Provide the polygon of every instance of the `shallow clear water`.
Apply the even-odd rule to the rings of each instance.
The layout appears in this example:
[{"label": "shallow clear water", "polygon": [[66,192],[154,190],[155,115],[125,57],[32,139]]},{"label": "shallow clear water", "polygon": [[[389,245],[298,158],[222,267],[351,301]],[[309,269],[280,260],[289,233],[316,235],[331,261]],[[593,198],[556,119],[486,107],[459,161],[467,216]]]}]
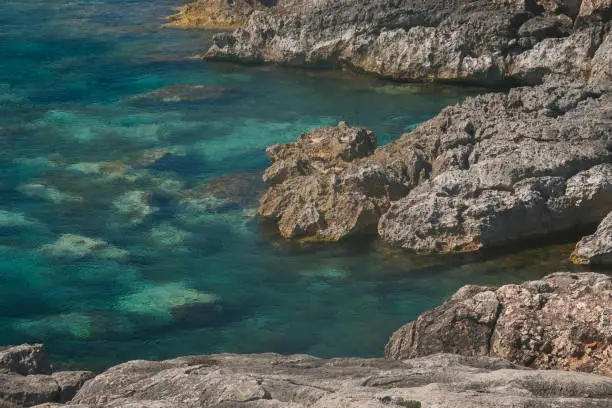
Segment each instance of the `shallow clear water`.
[{"label": "shallow clear water", "polygon": [[[293,141],[301,131],[343,120],[375,129],[382,144],[478,89],[393,84],[343,73],[204,63],[186,58],[205,47],[209,33],[160,28],[161,20],[177,2],[169,0],[71,0],[39,1],[3,0],[0,7],[0,344],[46,342],[59,366],[100,370],[121,360],[140,358],[161,359],[185,354],[227,352],[254,352],[309,353],[321,356],[380,356],[388,335],[397,327],[432,307],[466,283],[498,284],[540,277],[555,270],[572,268],[566,262],[571,243],[467,256],[420,256],[390,249],[378,242],[352,242],[338,245],[302,246],[281,240],[254,216],[260,176],[267,163],[263,149],[270,144]],[[185,103],[145,95],[155,89],[182,84],[213,85]]]}]

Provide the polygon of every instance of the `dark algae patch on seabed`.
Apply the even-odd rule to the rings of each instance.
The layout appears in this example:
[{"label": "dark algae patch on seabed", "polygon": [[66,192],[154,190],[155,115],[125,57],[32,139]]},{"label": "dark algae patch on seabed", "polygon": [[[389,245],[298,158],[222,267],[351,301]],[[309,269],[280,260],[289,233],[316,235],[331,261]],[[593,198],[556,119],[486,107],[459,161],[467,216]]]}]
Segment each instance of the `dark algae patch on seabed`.
[{"label": "dark algae patch on seabed", "polygon": [[184,58],[205,47],[208,33],[159,28],[176,2],[135,0],[60,1],[3,1],[0,5],[0,191],[0,344],[46,342],[55,359],[66,366],[99,370],[121,361],[139,358],[160,359],[181,355],[223,352],[255,352],[308,353],[321,356],[379,356],[390,333],[400,325],[434,306],[465,283],[495,284],[527,280],[570,267],[566,261],[573,245],[550,245],[540,249],[460,257],[420,256],[393,250],[373,241],[321,246],[299,246],[269,234],[254,215],[257,198],[263,187],[258,180],[266,165],[265,146],[294,140],[300,132],[344,120],[376,130],[382,144],[478,90],[468,88],[394,84],[346,74],[203,63]]}]

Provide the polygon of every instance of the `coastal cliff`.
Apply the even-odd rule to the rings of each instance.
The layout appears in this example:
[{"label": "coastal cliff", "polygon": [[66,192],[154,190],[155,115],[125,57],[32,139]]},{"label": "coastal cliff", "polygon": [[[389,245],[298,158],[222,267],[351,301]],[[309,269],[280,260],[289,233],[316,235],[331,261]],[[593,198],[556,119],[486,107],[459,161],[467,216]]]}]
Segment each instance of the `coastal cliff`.
[{"label": "coastal cliff", "polygon": [[[609,24],[611,2],[535,1],[492,1],[458,0],[451,1],[379,0],[358,1],[354,0],[332,1],[318,0],[314,1],[279,1],[276,6],[253,10],[242,26],[233,32],[215,35],[211,48],[204,55],[206,59],[252,62],[268,62],[301,66],[347,67],[387,78],[415,81],[432,80],[494,84],[509,81],[531,84],[539,83],[547,73],[563,74],[593,82],[610,79]],[[214,3],[201,1],[197,4],[212,7]],[[245,8],[233,6],[239,15]]]}]

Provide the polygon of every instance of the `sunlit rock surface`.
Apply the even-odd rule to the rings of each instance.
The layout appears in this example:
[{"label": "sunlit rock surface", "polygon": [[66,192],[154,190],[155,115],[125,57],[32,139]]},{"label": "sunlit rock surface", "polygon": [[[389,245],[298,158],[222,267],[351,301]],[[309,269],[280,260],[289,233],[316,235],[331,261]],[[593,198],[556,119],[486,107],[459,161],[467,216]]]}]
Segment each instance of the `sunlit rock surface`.
[{"label": "sunlit rock surface", "polygon": [[612,265],[612,212],[602,220],[594,234],[584,237],[577,245],[575,250],[572,254],[571,258],[573,262],[581,264],[608,265]]},{"label": "sunlit rock surface", "polygon": [[385,357],[393,359],[412,358],[442,352],[448,352],[471,356],[490,356],[499,357],[520,365],[541,369],[559,369],[589,372],[612,376],[612,280],[607,275],[591,273],[555,273],[537,281],[529,281],[519,285],[507,285],[497,288],[468,285],[463,287],[449,300],[439,307],[423,314],[394,333],[385,349]]},{"label": "sunlit rock surface", "polygon": [[[453,80],[466,82],[499,83],[508,79],[529,83],[540,83],[546,74],[553,73],[600,80],[591,66],[594,51],[608,47],[601,41],[608,30],[604,24],[610,19],[609,2],[585,2],[581,5],[575,1],[488,1],[468,0],[437,2],[407,0],[399,1],[357,0],[281,2],[278,6],[252,13],[244,26],[231,33],[223,33],[215,36],[205,58],[251,62],[272,62],[294,65],[350,66],[354,69],[400,80]],[[581,21],[574,30],[573,21],[579,13]]]},{"label": "sunlit rock surface", "polygon": [[[304,355],[283,356],[275,354],[243,355],[225,355],[183,357],[160,362],[132,361],[109,369],[84,385],[69,406],[82,408],[89,407],[199,407],[314,407],[318,408],[411,407],[475,408],[528,406],[570,408],[581,407],[604,408],[608,404],[612,386],[612,379],[591,374],[554,371],[517,370],[513,365],[502,360],[483,357],[464,357],[442,354],[400,362],[377,359],[319,359]],[[38,407],[52,408],[60,406],[51,404]]]}]

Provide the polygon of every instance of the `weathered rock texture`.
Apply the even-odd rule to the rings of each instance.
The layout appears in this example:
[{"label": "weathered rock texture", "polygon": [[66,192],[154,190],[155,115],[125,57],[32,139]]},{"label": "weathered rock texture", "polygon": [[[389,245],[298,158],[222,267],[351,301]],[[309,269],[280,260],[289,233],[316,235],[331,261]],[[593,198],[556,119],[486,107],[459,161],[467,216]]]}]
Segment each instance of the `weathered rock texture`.
[{"label": "weathered rock texture", "polygon": [[521,365],[542,369],[559,369],[591,372],[612,376],[612,279],[606,275],[591,273],[556,273],[537,281],[526,282],[520,285],[506,285],[497,289],[493,288],[468,285],[459,290],[453,297],[441,306],[423,314],[394,333],[385,349],[385,357],[393,359],[413,358],[442,352],[455,353],[470,356],[495,356]]},{"label": "weathered rock texture", "polygon": [[[471,99],[461,105],[445,109],[438,117],[394,143],[384,147],[377,154],[413,173],[419,167],[428,180],[415,188],[404,198],[394,203],[379,223],[379,233],[386,240],[398,246],[420,250],[469,250],[500,245],[526,238],[598,223],[612,208],[612,96],[607,90],[577,85],[552,85],[514,89],[508,95],[489,94]],[[406,157],[417,156],[417,161],[399,161]]]},{"label": "weathered rock texture", "polygon": [[58,372],[53,372],[47,352],[43,345],[23,345],[7,348],[0,348],[0,408],[13,408],[28,407],[47,402],[55,402],[60,403],[70,401],[82,385],[89,379],[93,377],[91,373],[86,371]]},{"label": "weathered rock texture", "polygon": [[570,259],[575,263],[582,264],[612,265],[612,211],[604,219],[599,226],[594,234],[583,238],[577,245],[575,250]]},{"label": "weathered rock texture", "polygon": [[[252,62],[272,62],[295,65],[347,66],[362,71],[400,80],[452,80],[493,83],[512,78],[528,83],[539,83],[547,73],[555,73],[599,81],[599,77],[593,74],[592,60],[609,28],[609,2],[591,1],[581,5],[579,1],[448,0],[444,1],[408,0],[305,0],[282,2],[278,5],[253,12],[244,26],[231,33],[217,34],[205,57],[211,59],[224,59]],[[574,19],[579,14],[579,23],[574,27]]]},{"label": "weathered rock texture", "polygon": [[612,8],[612,0],[581,0],[580,3],[579,16],[589,16],[595,14],[605,17],[607,15],[608,19]]},{"label": "weathered rock texture", "polygon": [[[256,407],[311,408],[438,407],[477,408],[496,407],[548,407],[569,408],[592,407],[604,408],[609,406],[612,384],[612,379],[591,374],[548,371],[516,370],[509,363],[496,359],[477,357],[470,358],[443,354],[402,362],[373,359],[339,359],[325,360],[302,355],[286,356],[271,354],[254,355],[218,355],[180,358],[161,362],[134,361],[114,367],[85,384],[69,406],[77,408],[93,408],[130,407],[135,408]],[[48,408],[56,405],[43,405]]]},{"label": "weathered rock texture", "polygon": [[256,10],[262,10],[273,4],[273,1],[265,0],[198,0],[187,4],[179,8],[177,14],[168,17],[170,21],[169,25],[186,28],[196,28],[229,29],[239,27],[245,23],[250,15]]},{"label": "weathered rock texture", "polygon": [[359,233],[375,233],[378,219],[389,207],[391,200],[398,199],[407,191],[400,178],[387,168],[374,163],[356,166],[352,162],[372,154],[376,147],[376,137],[374,133],[363,128],[350,127],[344,122],[337,126],[317,129],[300,136],[296,143],[272,146],[266,150],[272,164],[264,173],[264,180],[273,186],[261,197],[259,212],[262,216],[278,220],[280,233],[286,238],[313,237],[324,240],[336,240]]},{"label": "weathered rock texture", "polygon": [[268,153],[273,163],[266,173],[265,180],[272,185],[261,201],[260,214],[279,220],[280,231],[284,237],[306,237],[334,240],[367,231],[378,222],[379,236],[396,246],[426,251],[466,251],[496,246],[523,239],[596,224],[608,214],[612,206],[612,97],[607,87],[586,86],[580,83],[560,83],[552,79],[542,86],[512,89],[508,94],[493,93],[471,98],[459,105],[444,109],[438,116],[397,140],[372,152],[373,141],[359,154],[339,154],[352,143],[361,143],[369,137],[367,130],[350,128],[343,124],[335,128],[323,128],[301,136],[297,143],[269,148]]}]

